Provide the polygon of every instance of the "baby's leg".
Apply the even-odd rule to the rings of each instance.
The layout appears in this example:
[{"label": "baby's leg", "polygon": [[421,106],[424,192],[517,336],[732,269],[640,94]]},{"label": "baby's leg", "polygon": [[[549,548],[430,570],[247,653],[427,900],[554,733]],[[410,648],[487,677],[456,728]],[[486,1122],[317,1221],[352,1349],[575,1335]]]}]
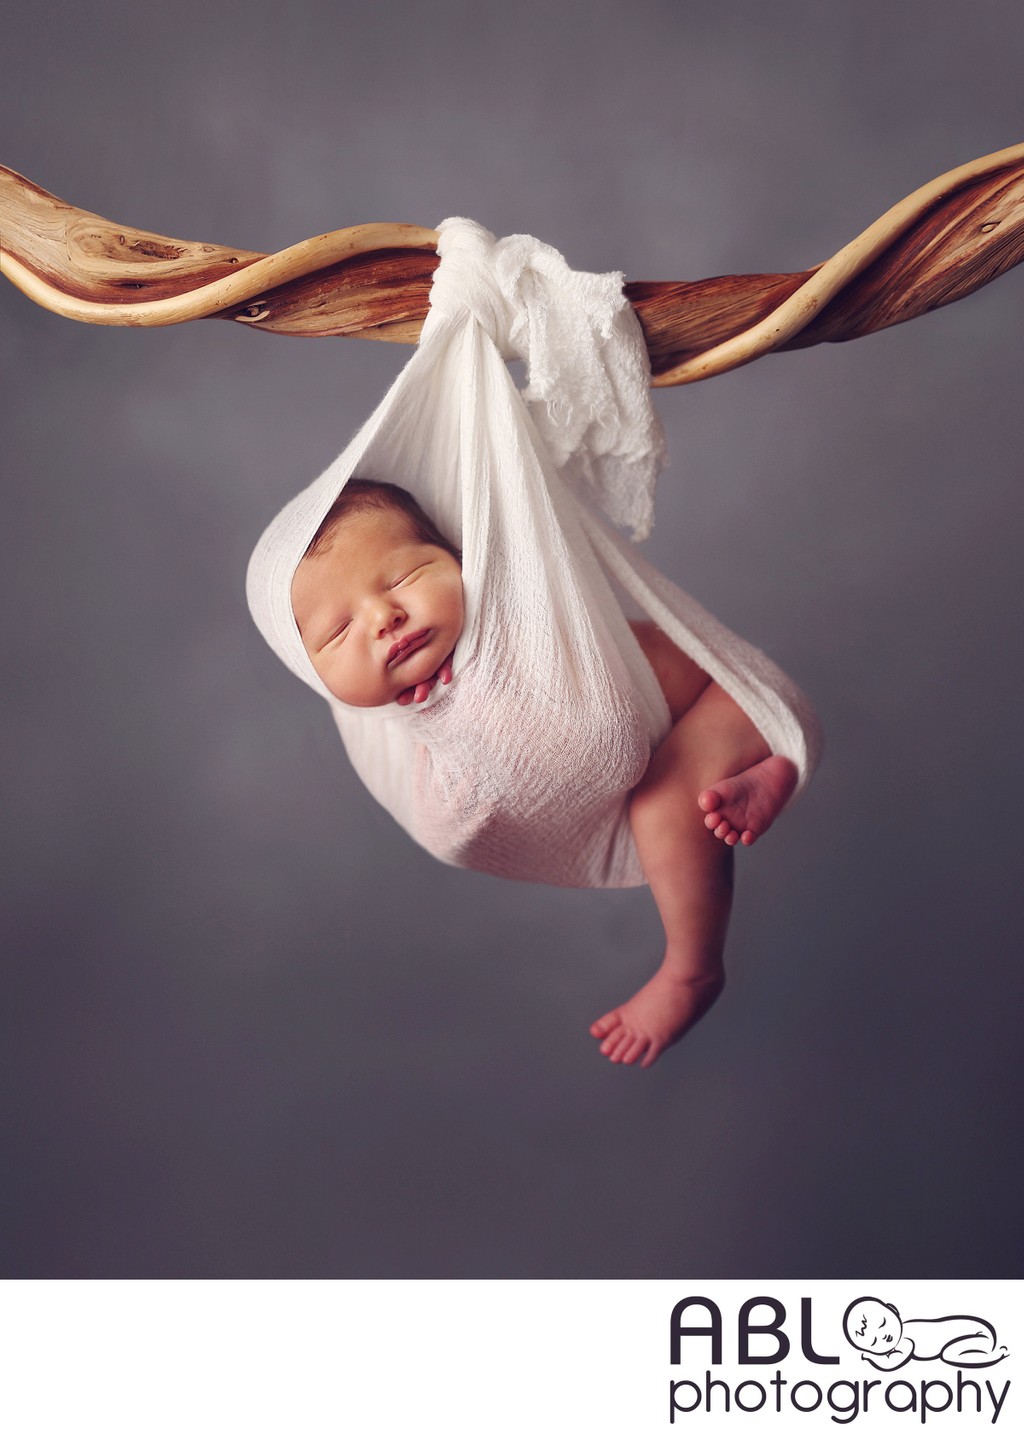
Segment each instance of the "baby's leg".
[{"label": "baby's leg", "polygon": [[[797,776],[795,766],[788,760],[772,753],[736,705],[736,714],[728,729],[739,740],[735,751],[722,750],[722,764],[717,774],[712,774],[710,784],[696,795],[707,828],[730,847],[739,842],[748,847],[769,828],[794,790]],[[678,722],[713,685],[708,675],[676,647],[668,637],[650,621],[638,621],[630,625],[660,683],[674,723]]]},{"label": "baby's leg", "polygon": [[991,1332],[979,1331],[978,1333],[959,1337],[946,1344],[939,1355],[944,1362],[961,1367],[983,1367],[995,1365],[1009,1355],[1006,1346],[996,1346]]},{"label": "baby's leg", "polygon": [[712,1005],[724,985],[723,953],[731,904],[733,856],[731,847],[714,841],[693,798],[715,774],[734,763],[742,770],[766,758],[766,745],[743,714],[717,685],[709,683],[659,747],[631,800],[630,818],[637,848],[666,932],[666,952],[660,970],[626,1003],[604,1015],[589,1030],[601,1043],[601,1052],[613,1061],[649,1067],[666,1047],[679,1039]]}]

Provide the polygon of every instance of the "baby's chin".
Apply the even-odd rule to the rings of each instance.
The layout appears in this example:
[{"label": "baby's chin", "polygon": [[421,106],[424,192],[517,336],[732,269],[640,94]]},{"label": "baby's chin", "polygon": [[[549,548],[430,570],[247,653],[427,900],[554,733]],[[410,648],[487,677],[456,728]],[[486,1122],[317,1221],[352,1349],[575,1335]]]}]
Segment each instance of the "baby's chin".
[{"label": "baby's chin", "polygon": [[405,689],[370,697],[342,692],[330,689],[333,698],[347,707],[367,710],[380,709],[397,704],[398,695]]},{"label": "baby's chin", "polygon": [[451,640],[440,635],[413,654],[394,671],[390,671],[379,688],[344,691],[332,687],[321,673],[321,680],[335,699],[348,707],[363,709],[382,709],[396,704],[403,693],[411,693],[419,684],[430,683],[433,689],[440,668],[453,652],[459,636]]},{"label": "baby's chin", "polygon": [[390,686],[371,695],[364,692],[358,694],[342,692],[332,689],[330,691],[336,700],[348,707],[367,710],[384,709],[398,705],[398,700],[401,695],[414,689],[417,683],[425,680],[414,679],[397,686]]}]

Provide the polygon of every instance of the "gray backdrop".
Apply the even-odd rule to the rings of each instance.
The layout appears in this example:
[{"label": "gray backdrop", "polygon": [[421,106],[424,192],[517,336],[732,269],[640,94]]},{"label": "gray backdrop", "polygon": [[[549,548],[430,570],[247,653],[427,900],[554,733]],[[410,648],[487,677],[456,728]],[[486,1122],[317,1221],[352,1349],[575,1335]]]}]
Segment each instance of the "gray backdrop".
[{"label": "gray backdrop", "polygon": [[[806,800],[754,852],[742,853],[726,996],[691,1036],[649,1072],[613,1068],[598,1056],[586,1024],[641,983],[658,957],[659,922],[646,892],[579,893],[516,885],[443,868],[414,847],[353,780],[325,709],[266,650],[245,611],[242,577],[250,547],[275,510],[336,454],[410,353],[397,346],[263,337],[217,322],[137,332],[72,324],[2,286],[4,773],[5,1272],[26,1276],[641,1277],[1020,1276],[1020,566],[1024,276],[1015,272],[968,301],[868,340],[778,357],[659,399],[673,452],[649,553],[686,588],[779,660],[816,697],[828,733],[828,758]],[[653,279],[803,267],[824,258],[901,196],[949,167],[1020,140],[1024,13],[1018,3],[598,0],[175,3],[160,7],[12,2],[0,62],[0,160],[78,206],[161,233],[270,251],[334,226],[383,219],[432,224],[453,212],[552,241],[575,266]]]}]

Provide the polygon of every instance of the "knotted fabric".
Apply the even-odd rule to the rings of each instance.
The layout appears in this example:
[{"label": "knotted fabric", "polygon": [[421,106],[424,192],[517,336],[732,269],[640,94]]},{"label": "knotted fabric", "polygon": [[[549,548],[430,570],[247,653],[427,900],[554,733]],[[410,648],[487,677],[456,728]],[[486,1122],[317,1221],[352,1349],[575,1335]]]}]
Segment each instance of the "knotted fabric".
[{"label": "knotted fabric", "polygon": [[[733,634],[651,566],[615,524],[644,536],[651,524],[654,482],[664,456],[663,435],[650,403],[648,357],[638,322],[622,291],[622,275],[573,273],[556,250],[526,235],[499,240],[469,219],[442,223],[430,309],[417,349],[383,400],[336,461],[276,517],[255,547],[246,587],[252,615],[271,647],[296,674],[328,700],[349,756],[363,781],[413,837],[442,860],[508,877],[577,886],[626,886],[645,882],[628,824],[628,797],[671,724],[661,689],[626,620],[624,602],[648,615],[745,709],[773,751],[793,759],[804,787],[820,748],[816,720],[804,695],[763,654]],[[436,686],[424,704],[367,709],[348,706],[329,695],[305,653],[291,606],[291,577],[346,480],[356,475],[408,488],[463,555],[464,628],[454,653],[452,684]],[[525,363],[527,384],[520,392],[506,365],[513,358]]]},{"label": "knotted fabric", "polygon": [[635,313],[624,295],[622,273],[594,274],[572,271],[555,248],[524,234],[499,240],[473,221],[452,218],[441,223],[438,250],[443,262],[436,271],[422,344],[446,321],[462,322],[468,310],[505,359],[520,359],[528,364],[528,384],[522,395],[551,459],[566,481],[590,495],[614,524],[631,529],[634,540],[647,537],[652,526],[655,479],[666,458],[662,430],[649,399],[649,362]]}]

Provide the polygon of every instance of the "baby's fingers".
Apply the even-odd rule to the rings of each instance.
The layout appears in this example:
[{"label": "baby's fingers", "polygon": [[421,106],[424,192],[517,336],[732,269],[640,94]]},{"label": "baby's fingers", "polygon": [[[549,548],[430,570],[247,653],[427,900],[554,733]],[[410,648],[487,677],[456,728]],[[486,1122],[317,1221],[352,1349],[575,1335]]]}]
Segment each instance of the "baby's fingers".
[{"label": "baby's fingers", "polygon": [[421,703],[428,697],[438,679],[444,684],[450,683],[453,676],[451,655],[439,668],[436,674],[404,690],[397,696],[396,701],[400,706],[406,706],[412,703]]},{"label": "baby's fingers", "polygon": [[403,706],[421,702],[428,696],[433,685],[433,681],[419,683],[414,687],[410,687],[402,691],[397,697],[395,701],[398,705]]}]

